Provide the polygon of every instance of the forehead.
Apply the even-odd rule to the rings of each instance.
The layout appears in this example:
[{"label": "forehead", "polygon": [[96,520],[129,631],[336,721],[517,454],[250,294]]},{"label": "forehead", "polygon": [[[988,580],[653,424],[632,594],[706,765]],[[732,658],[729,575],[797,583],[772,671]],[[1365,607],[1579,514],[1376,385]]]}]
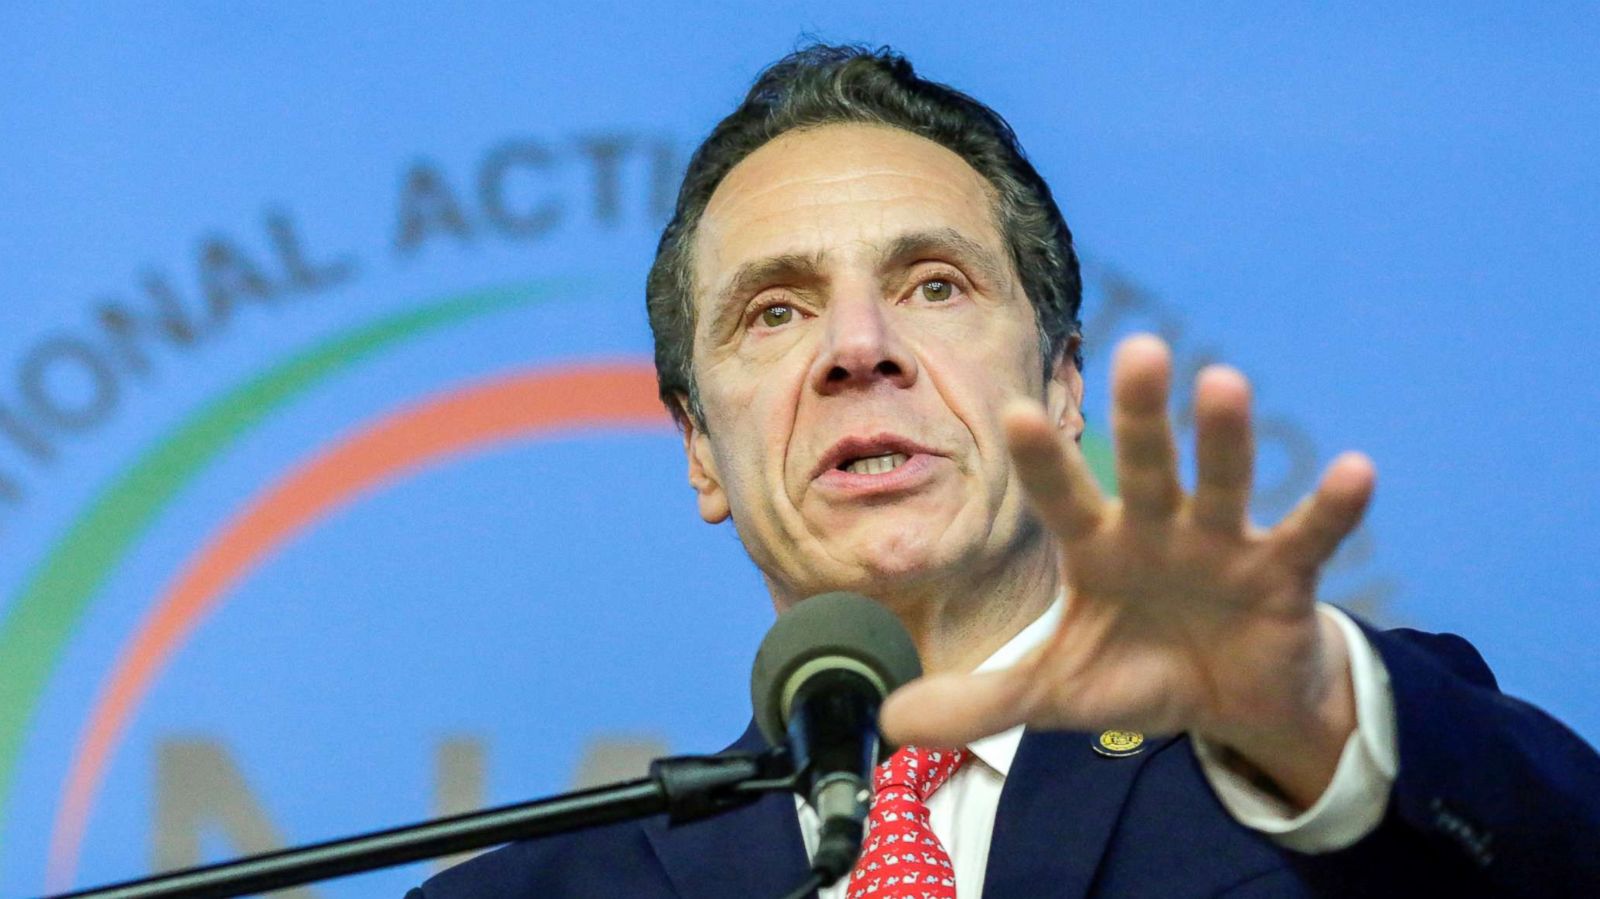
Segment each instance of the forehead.
[{"label": "forehead", "polygon": [[993,193],[987,181],[958,155],[939,144],[897,128],[858,124],[839,124],[785,133],[757,150],[733,168],[716,189],[703,214],[695,238],[696,295],[712,294],[734,270],[766,257],[801,256],[842,261],[887,245],[905,233],[948,229],[998,252],[1003,245],[993,212]]}]

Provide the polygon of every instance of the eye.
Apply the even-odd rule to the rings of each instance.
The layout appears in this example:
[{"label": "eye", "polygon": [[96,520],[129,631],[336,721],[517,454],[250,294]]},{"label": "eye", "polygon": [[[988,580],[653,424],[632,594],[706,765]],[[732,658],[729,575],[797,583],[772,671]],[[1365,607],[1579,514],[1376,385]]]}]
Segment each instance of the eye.
[{"label": "eye", "polygon": [[795,316],[794,307],[783,304],[775,304],[762,309],[757,318],[763,326],[770,328],[780,327],[792,321]]},{"label": "eye", "polygon": [[923,282],[919,285],[918,289],[923,299],[932,302],[945,302],[952,297],[955,289],[953,284],[948,280],[940,278],[935,278]]}]

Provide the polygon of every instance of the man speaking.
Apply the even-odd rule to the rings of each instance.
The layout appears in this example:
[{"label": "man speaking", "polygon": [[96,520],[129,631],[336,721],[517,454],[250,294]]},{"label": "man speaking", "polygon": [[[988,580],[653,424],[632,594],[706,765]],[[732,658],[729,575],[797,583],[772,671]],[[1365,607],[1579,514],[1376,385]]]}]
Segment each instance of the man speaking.
[{"label": "man speaking", "polygon": [[[1357,453],[1338,457],[1293,513],[1267,529],[1247,520],[1253,455],[1249,384],[1236,370],[1212,365],[1195,384],[1195,486],[1183,489],[1169,412],[1171,355],[1155,337],[1131,337],[1113,351],[1110,416],[1119,496],[1101,493],[1077,444],[1084,427],[1078,320],[1081,284],[1071,236],[1049,191],[998,114],[959,92],[916,76],[907,61],[888,52],[816,45],[775,63],[694,154],[647,283],[661,394],[684,432],[689,479],[706,522],[732,521],[781,614],[815,593],[855,590],[885,605],[909,630],[927,673],[885,703],[880,728],[901,750],[881,769],[861,859],[824,897],[1334,896],[1339,895],[1600,895],[1600,758],[1575,735],[1536,709],[1501,695],[1479,655],[1457,637],[1377,631],[1315,600],[1320,569],[1358,523],[1374,487],[1373,463]],[[807,879],[816,812],[778,794],[710,821],[671,829],[660,819],[512,845],[436,876],[412,895],[428,899],[529,896],[780,897]],[[736,746],[761,744],[753,728]]]}]

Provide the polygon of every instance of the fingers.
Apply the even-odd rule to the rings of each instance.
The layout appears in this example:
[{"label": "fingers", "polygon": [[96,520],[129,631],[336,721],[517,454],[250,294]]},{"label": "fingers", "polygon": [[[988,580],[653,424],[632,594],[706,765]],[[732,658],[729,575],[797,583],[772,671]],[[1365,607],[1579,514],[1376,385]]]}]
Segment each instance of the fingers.
[{"label": "fingers", "polygon": [[1152,335],[1138,335],[1124,340],[1116,349],[1112,365],[1112,423],[1118,491],[1128,516],[1148,521],[1173,515],[1182,499],[1173,431],[1167,409],[1171,371],[1171,355],[1163,342]]},{"label": "fingers", "polygon": [[1029,688],[1029,680],[1016,669],[972,674],[941,674],[922,677],[904,686],[889,696],[880,710],[879,727],[886,740],[900,746],[957,747],[1008,729],[1026,720],[1023,699]]},{"label": "fingers", "polygon": [[1059,538],[1071,539],[1086,535],[1098,525],[1104,501],[1088,463],[1076,444],[1065,439],[1036,403],[1020,399],[1005,410],[1003,417],[1010,451],[1020,479],[1035,511]]},{"label": "fingers", "polygon": [[1315,491],[1300,502],[1272,532],[1270,537],[1285,562],[1304,571],[1313,571],[1329,559],[1342,541],[1360,522],[1375,487],[1375,469],[1370,459],[1359,453],[1347,452],[1335,459],[1324,473]]},{"label": "fingers", "polygon": [[[1112,365],[1112,424],[1117,482],[1124,515],[1134,522],[1153,522],[1171,518],[1187,501],[1179,480],[1173,427],[1167,411],[1172,361],[1165,343],[1151,335],[1135,335],[1118,345]],[[1195,523],[1204,528],[1237,534],[1246,524],[1252,483],[1254,454],[1250,385],[1240,372],[1225,366],[1211,366],[1202,371],[1196,383],[1196,486],[1188,507]],[[1106,506],[1086,460],[1076,446],[1064,441],[1036,404],[1021,402],[1006,412],[1005,423],[1012,454],[1031,501],[1053,531],[1066,540],[1085,535],[1101,525]],[[1374,466],[1364,455],[1349,453],[1332,462],[1317,489],[1269,534],[1286,563],[1310,571],[1324,563],[1361,520],[1375,484]]]},{"label": "fingers", "polygon": [[1250,418],[1250,389],[1247,380],[1236,370],[1223,366],[1209,366],[1200,373],[1195,389],[1196,439],[1196,482],[1192,506],[1194,520],[1203,527],[1236,533],[1244,526],[1251,492],[1254,450]]}]

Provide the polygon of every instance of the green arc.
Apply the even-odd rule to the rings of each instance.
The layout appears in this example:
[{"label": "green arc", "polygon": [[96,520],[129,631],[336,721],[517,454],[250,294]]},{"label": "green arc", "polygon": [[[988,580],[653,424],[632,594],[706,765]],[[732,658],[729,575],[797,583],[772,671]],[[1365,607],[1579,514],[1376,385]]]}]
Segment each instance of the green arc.
[{"label": "green arc", "polygon": [[334,337],[304,351],[207,404],[140,457],[77,518],[27,581],[0,628],[0,658],[4,664],[4,677],[0,677],[0,822],[2,826],[27,727],[73,629],[113,570],[164,509],[199,471],[279,408],[343,370],[409,339],[482,315],[545,300],[570,283],[549,281],[498,288],[456,296],[387,317]]}]

